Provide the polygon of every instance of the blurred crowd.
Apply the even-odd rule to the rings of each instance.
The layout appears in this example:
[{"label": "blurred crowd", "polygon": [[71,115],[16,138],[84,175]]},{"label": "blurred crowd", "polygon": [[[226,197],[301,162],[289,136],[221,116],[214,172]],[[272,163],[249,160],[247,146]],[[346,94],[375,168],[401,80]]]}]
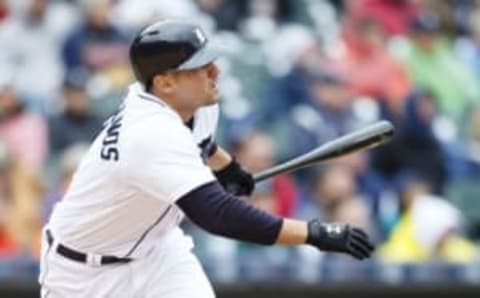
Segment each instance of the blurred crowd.
[{"label": "blurred crowd", "polygon": [[[187,18],[199,23],[222,50],[223,56],[217,62],[221,70],[220,85],[222,114],[217,138],[249,171],[256,172],[308,151],[327,141],[381,119],[390,120],[395,126],[397,135],[389,145],[370,151],[351,154],[323,165],[276,177],[258,184],[250,203],[277,215],[307,219],[319,217],[326,221],[345,222],[365,228],[374,236],[378,245],[375,261],[384,264],[423,264],[440,261],[452,264],[469,264],[480,261],[480,182],[480,92],[480,0],[245,0],[0,0],[0,276],[7,276],[27,260],[35,261],[38,257],[41,228],[57,201],[61,200],[76,167],[107,116],[113,113],[133,79],[128,59],[129,42],[137,31],[153,21],[170,17]],[[287,264],[292,268],[301,263],[322,264],[332,257],[302,249],[273,248],[267,252],[261,247],[224,240],[207,235],[186,222],[185,227],[197,240],[197,251],[206,267],[224,278],[242,271],[255,275],[256,263]]]}]

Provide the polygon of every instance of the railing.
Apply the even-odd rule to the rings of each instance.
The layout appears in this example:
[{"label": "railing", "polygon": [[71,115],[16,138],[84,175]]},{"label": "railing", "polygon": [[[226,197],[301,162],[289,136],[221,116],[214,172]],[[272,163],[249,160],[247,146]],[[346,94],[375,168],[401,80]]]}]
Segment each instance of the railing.
[{"label": "railing", "polygon": [[[305,298],[310,297],[335,298],[352,297],[420,297],[424,298],[455,297],[480,297],[480,261],[475,261],[464,265],[433,262],[418,264],[389,264],[374,260],[363,262],[357,262],[350,258],[333,255],[323,255],[318,253],[300,252],[296,250],[277,248],[250,248],[234,254],[214,252],[199,255],[208,275],[216,287],[219,298],[277,297],[276,298],[286,297]],[[38,287],[36,280],[39,265],[33,260],[22,259],[18,260],[0,260],[0,298],[14,297],[38,297]]]}]

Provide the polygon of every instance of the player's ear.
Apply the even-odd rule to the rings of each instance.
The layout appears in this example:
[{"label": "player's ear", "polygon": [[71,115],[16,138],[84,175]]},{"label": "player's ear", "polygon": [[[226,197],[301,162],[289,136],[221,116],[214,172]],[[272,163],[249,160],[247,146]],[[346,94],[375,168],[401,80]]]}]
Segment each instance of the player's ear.
[{"label": "player's ear", "polygon": [[170,74],[166,73],[167,74],[161,74],[154,76],[153,80],[152,81],[153,88],[159,90],[161,93],[165,94],[169,94],[173,92],[174,87],[175,83],[173,78]]}]

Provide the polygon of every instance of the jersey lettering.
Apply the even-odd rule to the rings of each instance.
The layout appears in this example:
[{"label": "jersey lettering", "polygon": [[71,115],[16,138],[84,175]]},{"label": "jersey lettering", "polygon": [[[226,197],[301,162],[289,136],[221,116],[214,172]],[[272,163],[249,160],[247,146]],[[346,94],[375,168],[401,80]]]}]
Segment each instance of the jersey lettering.
[{"label": "jersey lettering", "polygon": [[118,112],[111,117],[108,122],[106,126],[106,135],[102,142],[102,147],[100,155],[102,159],[107,160],[119,161],[119,151],[117,145],[119,139],[123,116],[122,112],[124,108],[124,105],[121,105]]},{"label": "jersey lettering", "polygon": [[101,158],[105,160],[111,160],[118,161],[119,157],[119,153],[118,148],[114,147],[102,147],[101,154]]}]

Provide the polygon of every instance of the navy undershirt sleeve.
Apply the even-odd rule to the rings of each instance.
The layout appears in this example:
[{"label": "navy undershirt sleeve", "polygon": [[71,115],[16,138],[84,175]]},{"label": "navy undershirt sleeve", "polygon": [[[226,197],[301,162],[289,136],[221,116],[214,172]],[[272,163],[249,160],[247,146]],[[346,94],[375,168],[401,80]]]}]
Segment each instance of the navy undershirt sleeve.
[{"label": "navy undershirt sleeve", "polygon": [[267,213],[246,203],[246,202],[224,191],[223,187],[216,181],[204,185],[190,192],[175,202],[191,221],[207,231],[214,234],[226,237],[258,244],[270,245],[275,243],[282,226],[283,219]]}]

